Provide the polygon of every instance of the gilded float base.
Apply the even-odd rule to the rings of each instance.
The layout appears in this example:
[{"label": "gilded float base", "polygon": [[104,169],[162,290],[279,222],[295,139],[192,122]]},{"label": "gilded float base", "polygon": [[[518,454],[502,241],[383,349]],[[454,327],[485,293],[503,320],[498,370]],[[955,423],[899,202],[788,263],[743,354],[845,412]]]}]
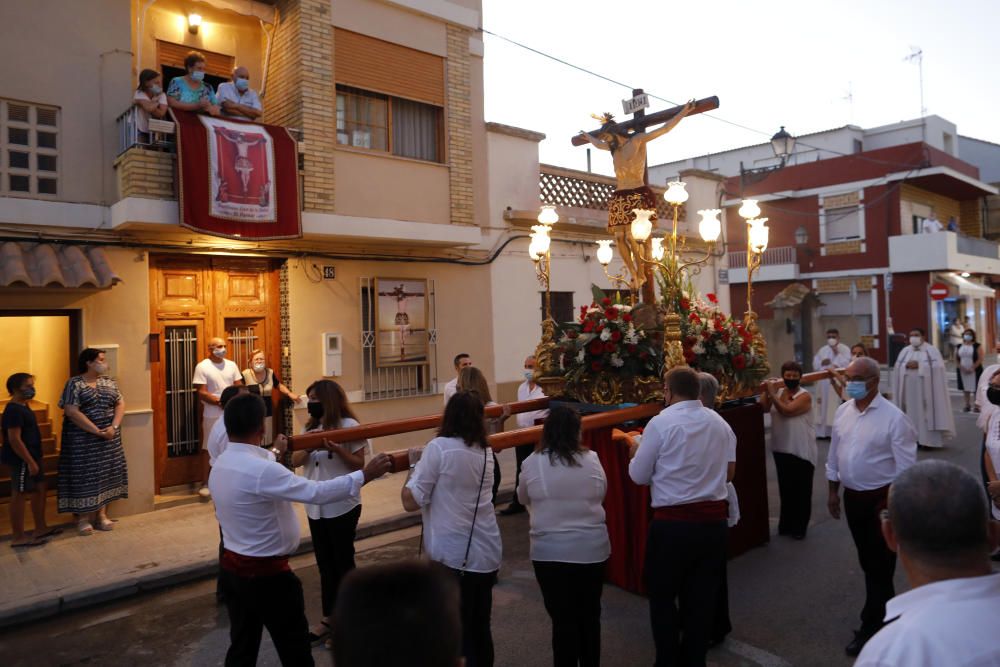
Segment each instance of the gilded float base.
[{"label": "gilded float base", "polygon": [[655,376],[639,377],[624,377],[606,373],[598,373],[582,377],[575,381],[567,382],[564,389],[564,396],[580,402],[598,405],[619,405],[625,403],[645,403],[663,401],[663,385],[661,379]]}]

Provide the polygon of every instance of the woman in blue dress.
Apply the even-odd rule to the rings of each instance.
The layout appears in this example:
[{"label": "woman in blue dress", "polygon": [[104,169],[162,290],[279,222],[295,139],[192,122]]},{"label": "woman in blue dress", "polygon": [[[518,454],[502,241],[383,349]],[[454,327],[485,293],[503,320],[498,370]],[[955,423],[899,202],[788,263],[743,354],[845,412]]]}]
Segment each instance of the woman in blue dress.
[{"label": "woman in blue dress", "polygon": [[82,535],[91,535],[94,528],[107,531],[113,528],[114,522],[108,518],[106,508],[109,503],[128,496],[127,466],[121,439],[120,427],[124,414],[124,403],[115,381],[106,375],[108,369],[104,351],[87,347],[78,358],[78,375],[71,378],[65,385],[59,404],[64,411],[61,448],[58,472],[58,512],[64,513],[72,512],[76,518],[78,532]]},{"label": "woman in blue dress", "polygon": [[185,57],[184,64],[187,74],[182,77],[176,77],[171,80],[167,92],[168,104],[170,108],[188,111],[206,113],[213,116],[220,116],[221,108],[215,94],[210,85],[204,82],[206,63],[204,56],[196,51],[192,51]]}]

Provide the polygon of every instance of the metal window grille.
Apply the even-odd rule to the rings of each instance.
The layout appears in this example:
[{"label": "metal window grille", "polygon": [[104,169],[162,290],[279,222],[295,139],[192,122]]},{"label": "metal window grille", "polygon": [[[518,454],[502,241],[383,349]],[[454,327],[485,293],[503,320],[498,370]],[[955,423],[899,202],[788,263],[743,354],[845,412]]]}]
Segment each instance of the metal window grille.
[{"label": "metal window grille", "polygon": [[58,195],[59,173],[59,108],[0,99],[0,195],[53,196]]},{"label": "metal window grille", "polygon": [[197,391],[191,383],[192,372],[198,361],[198,344],[195,326],[167,326],[165,334],[167,428],[167,449],[169,458],[198,454],[200,448]]},{"label": "metal window grille", "polygon": [[377,360],[378,331],[376,330],[375,311],[377,300],[375,293],[375,278],[360,278],[361,344],[364,400],[368,401],[431,395],[437,392],[437,346],[435,281],[427,280],[428,321],[427,325],[428,347],[427,362],[413,365],[380,367]]},{"label": "metal window grille", "polygon": [[239,369],[250,368],[251,364],[252,351],[258,348],[258,338],[253,324],[247,326],[231,325],[227,334],[228,340],[229,358],[233,360]]}]

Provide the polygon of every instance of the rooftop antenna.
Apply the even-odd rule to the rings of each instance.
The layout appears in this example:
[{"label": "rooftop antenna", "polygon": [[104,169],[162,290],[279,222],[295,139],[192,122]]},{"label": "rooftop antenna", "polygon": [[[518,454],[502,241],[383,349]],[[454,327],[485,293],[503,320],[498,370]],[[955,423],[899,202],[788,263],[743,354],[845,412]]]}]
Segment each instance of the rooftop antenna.
[{"label": "rooftop antenna", "polygon": [[853,83],[849,82],[847,93],[841,99],[847,102],[849,106],[849,124],[854,125],[853,106]]},{"label": "rooftop antenna", "polygon": [[920,113],[922,136],[922,141],[926,142],[926,127],[924,119],[926,114],[926,110],[924,103],[923,71],[922,69],[923,53],[921,47],[910,45],[911,53],[904,60],[911,63],[916,61],[918,66],[919,85],[920,95]]}]

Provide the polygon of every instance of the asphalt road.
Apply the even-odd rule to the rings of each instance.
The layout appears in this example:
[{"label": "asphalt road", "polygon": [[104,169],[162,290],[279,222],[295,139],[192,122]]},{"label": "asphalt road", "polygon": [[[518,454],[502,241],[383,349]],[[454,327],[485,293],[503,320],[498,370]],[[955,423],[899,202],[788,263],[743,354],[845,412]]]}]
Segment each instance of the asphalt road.
[{"label": "asphalt road", "polygon": [[[863,599],[863,581],[846,523],[831,519],[825,509],[826,485],[819,465],[814,486],[812,524],[807,538],[800,542],[776,537],[768,544],[731,561],[729,573],[733,633],[725,644],[709,653],[709,663],[722,666],[779,665],[851,665],[842,648],[851,637]],[[214,580],[189,584],[20,627],[0,634],[0,656],[6,666],[77,665],[222,665],[228,642],[227,612],[214,602]],[[505,559],[494,597],[493,625],[498,667],[551,665],[549,625],[528,558],[527,516],[501,517]],[[605,665],[649,665],[654,660],[645,599],[606,585],[603,600],[603,653]],[[360,566],[416,556],[419,528],[358,542]],[[974,416],[957,412],[958,437],[945,450],[921,451],[919,457],[949,459],[978,474],[979,439]],[[292,562],[305,587],[308,616],[315,622],[319,614],[319,581],[312,555],[303,555]],[[279,665],[265,632],[259,665]],[[772,529],[776,523],[777,494],[773,468],[769,470]],[[313,651],[318,665],[332,665],[329,651],[319,647]],[[905,576],[897,573],[897,591],[906,590]],[[820,440],[820,460],[824,461],[828,442]]]}]

